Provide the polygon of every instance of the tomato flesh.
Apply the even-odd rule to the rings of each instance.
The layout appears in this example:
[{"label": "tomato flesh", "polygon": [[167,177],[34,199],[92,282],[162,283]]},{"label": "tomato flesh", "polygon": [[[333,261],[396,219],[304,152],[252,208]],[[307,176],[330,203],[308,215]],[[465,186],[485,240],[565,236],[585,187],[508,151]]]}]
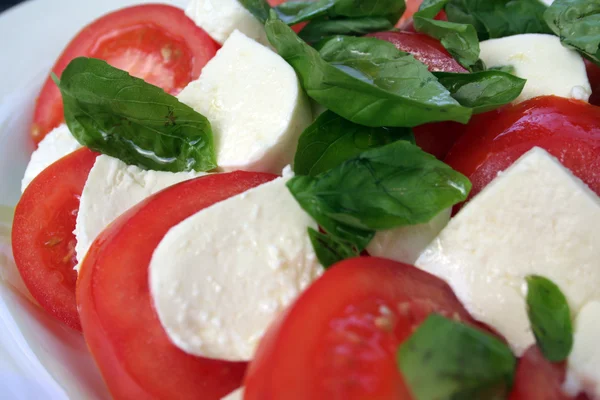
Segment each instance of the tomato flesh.
[{"label": "tomato flesh", "polygon": [[397,367],[395,355],[398,347],[430,313],[434,312],[473,324],[474,322],[444,282],[412,266],[378,258],[362,257],[339,263],[328,271],[302,294],[298,300],[272,325],[260,345],[245,378],[245,400],[304,399],[412,399]]},{"label": "tomato flesh", "polygon": [[[178,8],[166,5],[149,4],[125,8],[103,16],[86,27],[69,43],[53,67],[52,72],[59,76],[73,58],[84,56],[104,59],[115,67],[126,70],[132,74],[160,87],[172,94],[177,94],[191,81],[199,76],[202,68],[216,53],[218,46],[211,38]],[[35,142],[39,143],[48,132],[64,121],[61,93],[49,76],[37,99],[31,134]]]},{"label": "tomato flesh", "polygon": [[448,164],[471,179],[473,186],[471,197],[478,193],[502,171],[509,167],[522,155],[535,146],[544,148],[596,192],[600,195],[600,108],[578,101],[552,96],[545,96],[532,99],[517,105],[475,116],[467,126],[464,133],[451,150],[446,159]]},{"label": "tomato flesh", "polygon": [[173,186],[151,197],[127,212],[110,225],[94,242],[82,265],[77,286],[77,298],[84,334],[89,347],[113,396],[118,399],[197,399],[218,400],[241,385],[246,364],[207,359],[189,355],[172,344],[158,318],[149,289],[148,268],[154,250],[171,227],[206,207],[274,179],[275,175],[249,172],[234,172],[209,175]]},{"label": "tomato flesh", "polygon": [[41,173],[32,181],[23,194],[16,208],[12,232],[12,246],[15,262],[24,282],[34,298],[44,310],[73,329],[82,331],[76,306],[75,293],[77,274],[74,268],[77,263],[75,256],[75,237],[73,233],[79,208],[79,200],[89,173],[98,155],[85,148],[77,151],[56,162]]}]

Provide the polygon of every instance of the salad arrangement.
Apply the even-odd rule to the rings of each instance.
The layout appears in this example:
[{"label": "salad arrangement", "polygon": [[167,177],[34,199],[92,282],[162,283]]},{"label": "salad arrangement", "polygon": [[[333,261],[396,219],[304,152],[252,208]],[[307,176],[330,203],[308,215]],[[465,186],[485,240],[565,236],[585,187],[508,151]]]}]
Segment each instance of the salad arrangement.
[{"label": "salad arrangement", "polygon": [[60,56],[38,99],[31,135],[38,145],[23,179],[23,192],[12,221],[12,251],[18,271],[33,299],[48,313],[82,334],[115,399],[565,399],[600,399],[600,352],[594,344],[600,332],[600,234],[600,100],[600,4],[595,0],[557,0],[548,5],[538,0],[427,0],[408,5],[402,0],[318,0],[314,1],[192,0],[185,11],[166,5],[140,5],[106,15],[82,30]]}]

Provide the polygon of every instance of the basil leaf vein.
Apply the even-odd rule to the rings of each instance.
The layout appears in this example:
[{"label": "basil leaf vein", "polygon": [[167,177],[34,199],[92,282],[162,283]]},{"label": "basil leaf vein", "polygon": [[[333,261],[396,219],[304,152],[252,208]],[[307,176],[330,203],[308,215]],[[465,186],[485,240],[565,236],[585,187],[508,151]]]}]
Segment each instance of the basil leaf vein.
[{"label": "basil leaf vein", "polygon": [[161,89],[97,59],[80,57],[70,62],[58,83],[62,95],[66,122],[74,137],[83,145],[95,151],[112,156],[132,165],[147,169],[176,172],[193,170],[200,171],[212,170],[217,166],[210,123],[206,118]]}]

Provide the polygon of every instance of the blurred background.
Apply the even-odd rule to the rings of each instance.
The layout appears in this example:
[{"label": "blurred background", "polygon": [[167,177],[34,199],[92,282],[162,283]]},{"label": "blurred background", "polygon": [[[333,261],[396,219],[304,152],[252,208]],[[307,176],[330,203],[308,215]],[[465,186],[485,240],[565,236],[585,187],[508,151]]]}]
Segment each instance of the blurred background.
[{"label": "blurred background", "polygon": [[17,4],[23,1],[24,0],[0,0],[0,12],[1,12],[12,6]]}]

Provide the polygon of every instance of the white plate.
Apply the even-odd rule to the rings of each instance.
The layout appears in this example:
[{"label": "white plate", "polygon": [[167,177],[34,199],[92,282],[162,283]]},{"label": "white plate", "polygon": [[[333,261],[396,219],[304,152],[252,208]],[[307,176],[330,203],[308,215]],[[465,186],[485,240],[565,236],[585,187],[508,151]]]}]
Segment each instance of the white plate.
[{"label": "white plate", "polygon": [[[78,30],[93,20],[109,11],[135,4],[151,2],[142,0],[30,0],[0,15],[0,133],[0,206],[15,206],[20,194],[20,181],[33,147],[28,134],[35,98],[53,63],[63,48]],[[109,395],[80,335],[56,322],[31,303],[23,296],[18,294],[5,285],[0,284],[0,378],[1,398],[15,400],[46,399],[52,400],[72,399],[83,400],[108,399]],[[7,276],[10,261],[8,257],[3,257],[2,250],[8,243],[0,243],[0,277]],[[164,0],[161,2],[184,7],[185,0]]]}]

